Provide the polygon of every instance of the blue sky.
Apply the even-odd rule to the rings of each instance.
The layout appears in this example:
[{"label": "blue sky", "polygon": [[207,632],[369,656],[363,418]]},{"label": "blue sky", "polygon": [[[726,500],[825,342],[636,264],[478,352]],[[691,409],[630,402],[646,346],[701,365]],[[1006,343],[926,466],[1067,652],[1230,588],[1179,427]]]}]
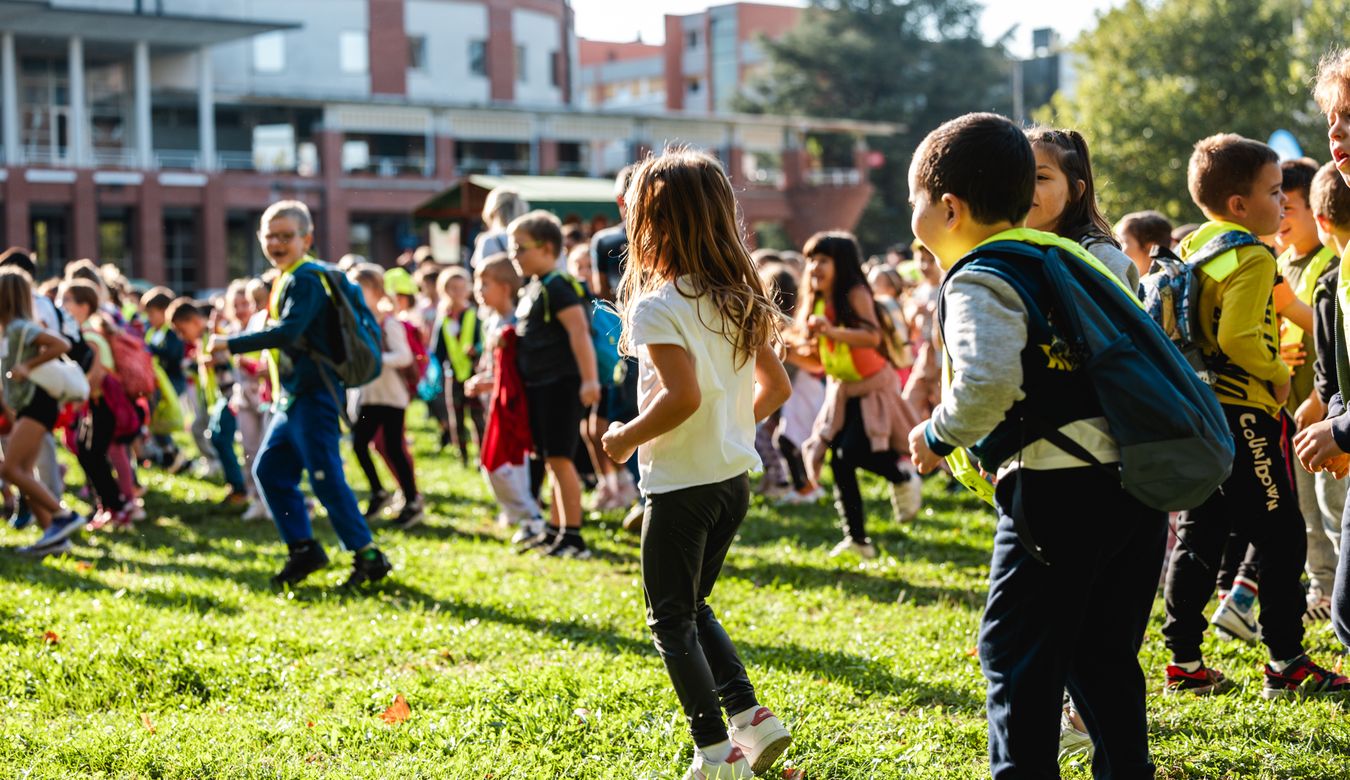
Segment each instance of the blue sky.
[{"label": "blue sky", "polygon": [[[582,37],[604,40],[631,40],[640,33],[644,41],[658,44],[664,37],[663,15],[667,13],[693,13],[728,0],[644,0],[638,3],[631,0],[570,0],[576,15],[576,29]],[[982,26],[987,39],[996,38],[1015,24],[1020,25],[1014,43],[1014,52],[1024,54],[1029,51],[1031,29],[1044,26],[1055,27],[1069,41],[1081,30],[1092,25],[1095,12],[1119,5],[1121,0],[986,0]],[[787,5],[804,5],[792,0],[758,0]]]}]

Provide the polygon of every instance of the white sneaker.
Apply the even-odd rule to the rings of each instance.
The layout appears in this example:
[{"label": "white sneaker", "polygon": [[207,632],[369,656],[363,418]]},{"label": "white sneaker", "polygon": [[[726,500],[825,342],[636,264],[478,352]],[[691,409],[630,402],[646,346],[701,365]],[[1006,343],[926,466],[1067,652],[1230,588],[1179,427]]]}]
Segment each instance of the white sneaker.
[{"label": "white sneaker", "polygon": [[823,488],[818,485],[806,493],[802,493],[795,490],[790,490],[781,496],[776,503],[783,506],[813,505],[818,503],[825,495]]},{"label": "white sneaker", "polygon": [[1255,645],[1260,639],[1260,630],[1251,609],[1244,610],[1236,604],[1230,596],[1222,600],[1211,619],[1211,623],[1223,634],[1243,642]]},{"label": "white sneaker", "polygon": [[601,478],[592,494],[588,507],[589,511],[605,511],[614,508],[613,502],[616,496],[611,492],[607,483]]},{"label": "white sneaker", "polygon": [[242,515],[242,519],[249,521],[271,519],[266,506],[262,501],[254,499],[250,504],[246,512]]},{"label": "white sneaker", "polygon": [[744,780],[753,778],[754,774],[740,748],[733,746],[731,753],[725,762],[713,762],[706,759],[701,752],[696,749],[693,762],[689,770],[684,776],[684,780]]},{"label": "white sneaker", "polygon": [[922,484],[919,477],[912,468],[906,465],[901,470],[910,476],[905,481],[891,484],[891,502],[896,521],[902,523],[910,521],[916,517],[922,507]]},{"label": "white sneaker", "polygon": [[860,543],[850,539],[844,539],[833,548],[829,554],[829,557],[834,558],[847,554],[854,554],[865,559],[873,559],[877,557],[877,551],[874,545],[870,543]]},{"label": "white sneaker", "polygon": [[791,741],[791,733],[767,707],[760,707],[756,711],[749,726],[739,729],[733,727],[729,729],[729,737],[734,747],[742,751],[755,775],[761,775],[767,772],[788,747]]}]

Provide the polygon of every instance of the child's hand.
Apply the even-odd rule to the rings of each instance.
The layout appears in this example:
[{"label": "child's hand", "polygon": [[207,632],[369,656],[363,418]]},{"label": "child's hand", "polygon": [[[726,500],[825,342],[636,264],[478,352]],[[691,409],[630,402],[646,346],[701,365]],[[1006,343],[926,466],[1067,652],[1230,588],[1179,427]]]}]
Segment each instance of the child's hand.
[{"label": "child's hand", "polygon": [[1331,473],[1335,479],[1344,479],[1350,472],[1350,454],[1345,454],[1333,457],[1326,462],[1323,466],[1323,471]]},{"label": "child's hand", "polygon": [[493,381],[488,375],[482,374],[476,374],[468,379],[464,384],[465,394],[472,396],[476,396],[485,394],[491,392],[493,388]]},{"label": "child's hand", "polygon": [[928,446],[925,436],[927,422],[913,428],[909,435],[909,443],[912,462],[920,474],[926,474],[940,467],[945,459],[938,455]]},{"label": "child's hand", "polygon": [[1289,366],[1291,370],[1306,363],[1306,352],[1302,343],[1293,343],[1289,344],[1282,344],[1280,350],[1281,358],[1285,364]]},{"label": "child's hand", "polygon": [[1294,420],[1296,424],[1296,430],[1302,430],[1325,418],[1326,408],[1318,394],[1314,392],[1298,407],[1294,415]]},{"label": "child's hand", "polygon": [[1274,387],[1273,393],[1276,402],[1282,405],[1287,401],[1291,391],[1291,382],[1287,380],[1280,384]]},{"label": "child's hand", "polygon": [[598,381],[582,382],[579,392],[580,401],[583,406],[588,408],[595,405],[599,401],[600,393],[600,385]]},{"label": "child's hand", "polygon": [[1346,466],[1338,459],[1347,454],[1342,451],[1332,435],[1332,420],[1322,420],[1311,425],[1297,434],[1294,439],[1294,448],[1300,463],[1309,473],[1316,473],[1327,468],[1333,462],[1340,467]]},{"label": "child's hand", "polygon": [[219,351],[228,351],[228,345],[226,340],[213,333],[208,340],[205,352],[212,353]]},{"label": "child's hand", "polygon": [[13,367],[9,373],[11,379],[17,381],[27,381],[30,375],[30,369],[25,363],[18,363]]},{"label": "child's hand", "polygon": [[627,462],[632,456],[636,448],[625,441],[625,424],[613,421],[602,437],[602,445],[606,453],[615,463],[622,464]]},{"label": "child's hand", "polygon": [[811,315],[807,320],[806,324],[808,331],[811,335],[818,335],[831,325],[825,317],[818,315]]}]

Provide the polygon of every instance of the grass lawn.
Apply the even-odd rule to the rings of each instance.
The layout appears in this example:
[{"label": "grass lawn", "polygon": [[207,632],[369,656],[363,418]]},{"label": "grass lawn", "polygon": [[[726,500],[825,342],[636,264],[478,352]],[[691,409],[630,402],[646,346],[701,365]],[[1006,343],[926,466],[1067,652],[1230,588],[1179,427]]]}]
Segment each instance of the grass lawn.
[{"label": "grass lawn", "polygon": [[[419,476],[431,506],[428,524],[409,532],[375,531],[397,568],[391,579],[364,595],[346,596],[332,590],[350,563],[322,518],[316,525],[336,564],[292,593],[276,594],[267,587],[285,552],[272,526],[215,510],[224,488],[150,472],[149,520],[131,534],[83,534],[73,555],[34,564],[7,551],[32,539],[32,532],[0,531],[0,613],[1,777],[376,778],[680,778],[692,747],[678,704],[645,630],[636,543],[611,515],[588,520],[588,540],[598,554],[590,561],[559,561],[511,554],[479,476],[431,450],[432,436],[423,426],[416,438]],[[991,516],[969,497],[947,497],[938,479],[926,486],[929,511],[912,525],[893,525],[880,482],[865,483],[875,536],[886,553],[876,562],[834,561],[825,554],[838,537],[832,506],[778,509],[755,503],[714,595],[714,605],[742,652],[762,699],[788,723],[796,738],[786,757],[810,779],[987,777],[982,678],[974,651],[992,532]],[[1159,604],[1145,645],[1153,749],[1161,777],[1326,778],[1350,776],[1350,728],[1343,710],[1331,703],[1268,703],[1259,698],[1261,651],[1210,638],[1205,655],[1243,686],[1236,695],[1207,700],[1164,699]],[[1341,648],[1325,625],[1310,632],[1310,649],[1326,664]],[[411,717],[391,725],[380,717],[401,694]],[[1066,777],[1089,777],[1082,767],[1069,767]]]}]

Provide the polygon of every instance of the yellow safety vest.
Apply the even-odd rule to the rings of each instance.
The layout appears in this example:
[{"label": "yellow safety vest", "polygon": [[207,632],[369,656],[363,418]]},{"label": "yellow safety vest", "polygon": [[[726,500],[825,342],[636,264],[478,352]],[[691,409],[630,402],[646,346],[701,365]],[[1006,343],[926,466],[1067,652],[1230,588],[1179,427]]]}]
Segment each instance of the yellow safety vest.
[{"label": "yellow safety vest", "polygon": [[[282,271],[273,286],[269,300],[269,323],[274,324],[280,320],[280,312],[279,308],[282,295],[286,288],[292,282],[294,271],[311,261],[310,257],[306,256],[289,268]],[[269,370],[274,406],[282,391],[279,368],[280,349],[268,350]]]},{"label": "yellow safety vest", "polygon": [[[1078,243],[1054,234],[1027,228],[1015,228],[995,234],[979,244],[972,251],[987,244],[1000,241],[1018,241],[1046,247],[1057,247],[1069,253],[1109,279],[1128,294],[1128,298],[1142,309],[1142,304],[1133,292],[1113,273]],[[968,451],[963,448],[958,448],[945,458],[953,476],[985,502],[994,505],[995,488],[983,475]],[[944,342],[944,368],[942,380],[944,396],[950,387],[953,375]]]},{"label": "yellow safety vest", "polygon": [[464,318],[460,325],[460,330],[458,339],[452,337],[449,331],[451,317],[447,314],[443,319],[441,336],[447,352],[456,380],[462,383],[471,377],[473,367],[468,355],[473,345],[473,335],[476,325],[476,310],[471,306],[465,313]]},{"label": "yellow safety vest", "polygon": [[[207,413],[219,397],[219,387],[214,366],[202,363],[199,356],[198,367],[199,384],[206,408],[202,413]],[[203,336],[198,345],[202,355],[207,355],[206,349],[209,337]]]},{"label": "yellow safety vest", "polygon": [[[844,382],[860,382],[862,378],[856,367],[848,344],[831,340],[822,335],[818,337],[819,353],[822,366],[828,375]],[[826,313],[826,304],[824,300],[818,300],[815,305],[813,311],[815,315],[824,317]]]},{"label": "yellow safety vest", "polygon": [[[1295,292],[1297,298],[1306,304],[1312,305],[1317,281],[1325,272],[1335,254],[1333,250],[1323,247],[1313,256],[1300,278],[1299,285]],[[1304,330],[1290,321],[1285,322],[1282,344],[1301,344],[1304,337]],[[1292,246],[1277,261],[1282,275],[1289,265],[1298,259]]]}]

